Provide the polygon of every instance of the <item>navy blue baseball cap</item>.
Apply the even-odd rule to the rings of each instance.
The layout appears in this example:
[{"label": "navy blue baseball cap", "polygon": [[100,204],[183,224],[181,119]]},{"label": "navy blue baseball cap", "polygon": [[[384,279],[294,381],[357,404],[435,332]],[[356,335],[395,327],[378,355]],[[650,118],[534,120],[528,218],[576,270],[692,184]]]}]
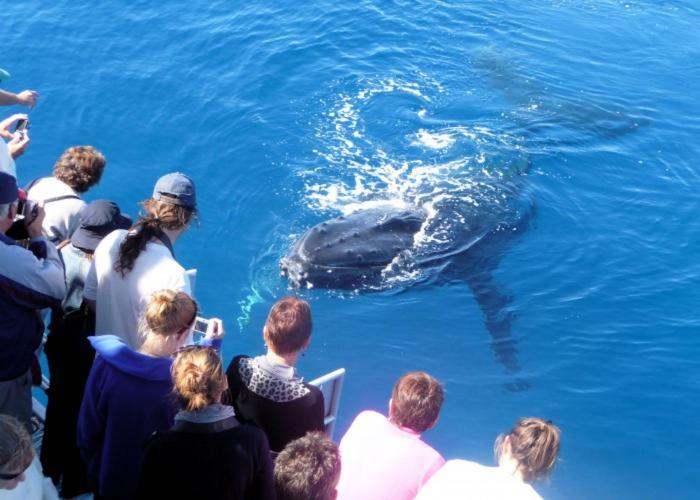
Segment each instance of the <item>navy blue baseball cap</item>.
[{"label": "navy blue baseball cap", "polygon": [[19,200],[19,195],[16,178],[12,175],[4,172],[0,172],[0,204],[7,204]]},{"label": "navy blue baseball cap", "polygon": [[128,216],[122,215],[117,204],[108,200],[95,200],[81,210],[80,215],[80,224],[71,237],[71,243],[76,247],[85,250],[94,252],[100,241],[107,235],[113,231],[119,229],[128,229],[132,226],[132,221]]},{"label": "navy blue baseball cap", "polygon": [[163,175],[156,183],[153,193],[153,199],[189,208],[196,208],[196,196],[194,183],[187,175],[176,172]]}]

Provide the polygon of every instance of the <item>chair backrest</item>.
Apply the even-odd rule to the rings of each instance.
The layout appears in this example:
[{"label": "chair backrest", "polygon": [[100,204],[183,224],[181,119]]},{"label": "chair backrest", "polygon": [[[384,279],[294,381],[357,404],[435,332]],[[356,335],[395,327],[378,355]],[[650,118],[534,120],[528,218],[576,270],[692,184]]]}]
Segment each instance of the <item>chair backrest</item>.
[{"label": "chair backrest", "polygon": [[316,386],[322,391],[324,398],[324,422],[326,434],[332,439],[337,416],[345,372],[345,368],[340,368],[334,371],[317,378],[309,382],[312,385]]}]

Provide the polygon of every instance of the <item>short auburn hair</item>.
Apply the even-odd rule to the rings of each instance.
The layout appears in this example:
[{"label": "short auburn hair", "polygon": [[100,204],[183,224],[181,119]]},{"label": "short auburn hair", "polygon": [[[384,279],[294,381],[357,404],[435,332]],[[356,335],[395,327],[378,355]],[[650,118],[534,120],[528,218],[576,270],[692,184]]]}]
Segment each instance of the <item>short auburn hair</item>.
[{"label": "short auburn hair", "polygon": [[65,150],[55,164],[53,170],[53,176],[68,185],[77,192],[81,193],[85,192],[100,181],[106,162],[104,155],[94,147],[90,146],[74,146]]},{"label": "short auburn hair", "polygon": [[311,336],[312,325],[311,313],[309,304],[305,301],[295,297],[285,297],[274,304],[269,313],[264,328],[264,338],[274,352],[281,355],[289,354],[300,350]]},{"label": "short auburn hair", "polygon": [[310,432],[305,436],[289,442],[281,453],[276,457],[274,469],[274,481],[278,500],[335,500],[335,491],[340,478],[341,468],[340,454],[337,446],[325,434],[318,432]]},{"label": "short auburn hair", "polygon": [[391,418],[399,425],[420,433],[428,429],[436,422],[442,405],[444,401],[444,391],[442,386],[435,378],[424,372],[417,371],[407,373],[398,380],[393,389],[392,395]]}]

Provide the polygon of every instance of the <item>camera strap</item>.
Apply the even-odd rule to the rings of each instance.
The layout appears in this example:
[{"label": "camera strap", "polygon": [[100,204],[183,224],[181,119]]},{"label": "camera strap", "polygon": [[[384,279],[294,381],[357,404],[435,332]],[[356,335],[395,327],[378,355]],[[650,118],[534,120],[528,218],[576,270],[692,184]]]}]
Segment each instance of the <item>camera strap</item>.
[{"label": "camera strap", "polygon": [[[43,200],[44,204],[59,201],[69,199],[80,199],[80,197],[74,194],[67,194],[69,195],[64,195],[48,198]],[[33,180],[25,187],[24,192],[28,193],[37,182],[43,178],[40,177]]]}]

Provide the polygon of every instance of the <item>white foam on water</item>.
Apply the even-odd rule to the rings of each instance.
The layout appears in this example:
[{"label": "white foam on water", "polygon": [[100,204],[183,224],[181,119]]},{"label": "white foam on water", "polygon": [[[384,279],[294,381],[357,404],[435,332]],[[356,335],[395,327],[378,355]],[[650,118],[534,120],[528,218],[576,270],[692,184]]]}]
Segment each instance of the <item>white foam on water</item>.
[{"label": "white foam on water", "polygon": [[415,140],[410,144],[414,145],[418,145],[433,149],[445,149],[451,147],[455,142],[455,138],[449,133],[430,132],[421,128],[416,135]]},{"label": "white foam on water", "polygon": [[[419,125],[413,133],[397,132],[394,137],[405,138],[405,151],[393,144],[388,149],[382,138],[370,136],[365,110],[375,110],[384,103],[372,100],[388,94],[410,96],[407,106],[417,105],[419,118],[425,118],[444,92],[441,84],[424,76],[419,83],[402,81],[394,78],[361,83],[360,90],[340,94],[335,100],[324,100],[331,103],[315,131],[316,144],[314,151],[320,162],[318,167],[300,172],[305,184],[304,201],[308,208],[325,216],[350,213],[360,210],[386,205],[402,209],[421,207],[428,217],[414,238],[414,254],[451,248],[458,226],[468,223],[464,213],[486,204],[496,207],[507,204],[507,199],[497,181],[505,175],[493,158],[504,152],[517,150],[517,140],[487,123],[451,124],[430,129]],[[386,269],[387,280],[415,280],[420,278],[410,263],[413,254],[399,255]],[[394,109],[383,109],[382,119]]]}]

